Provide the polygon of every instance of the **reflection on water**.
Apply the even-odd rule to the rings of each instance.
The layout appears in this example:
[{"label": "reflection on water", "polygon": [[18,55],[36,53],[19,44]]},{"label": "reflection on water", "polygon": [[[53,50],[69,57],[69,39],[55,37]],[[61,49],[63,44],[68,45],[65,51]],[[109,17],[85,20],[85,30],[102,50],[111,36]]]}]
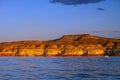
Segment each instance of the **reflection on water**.
[{"label": "reflection on water", "polygon": [[108,58],[100,57],[0,57],[0,80],[2,79],[3,80],[39,80],[75,80],[120,80],[120,57],[112,57]]}]

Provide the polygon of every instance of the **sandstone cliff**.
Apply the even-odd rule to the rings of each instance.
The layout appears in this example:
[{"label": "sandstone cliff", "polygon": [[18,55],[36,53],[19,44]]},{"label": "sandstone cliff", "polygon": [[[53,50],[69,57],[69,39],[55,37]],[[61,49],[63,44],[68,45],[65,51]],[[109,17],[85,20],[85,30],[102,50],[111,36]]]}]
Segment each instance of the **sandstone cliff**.
[{"label": "sandstone cliff", "polygon": [[58,39],[46,41],[22,41],[10,42],[6,42],[0,43],[0,56],[102,56],[107,55],[114,56],[119,56],[120,54],[120,39],[107,38],[96,36],[95,36],[88,34],[80,34],[76,35],[65,35],[62,37]]}]

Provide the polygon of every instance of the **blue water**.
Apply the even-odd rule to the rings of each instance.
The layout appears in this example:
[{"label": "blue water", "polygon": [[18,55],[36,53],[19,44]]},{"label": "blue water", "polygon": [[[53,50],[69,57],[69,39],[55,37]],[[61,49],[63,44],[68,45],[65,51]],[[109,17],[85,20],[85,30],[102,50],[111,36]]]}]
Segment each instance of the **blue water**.
[{"label": "blue water", "polygon": [[120,80],[120,57],[111,57],[107,58],[101,57],[0,57],[0,80]]}]

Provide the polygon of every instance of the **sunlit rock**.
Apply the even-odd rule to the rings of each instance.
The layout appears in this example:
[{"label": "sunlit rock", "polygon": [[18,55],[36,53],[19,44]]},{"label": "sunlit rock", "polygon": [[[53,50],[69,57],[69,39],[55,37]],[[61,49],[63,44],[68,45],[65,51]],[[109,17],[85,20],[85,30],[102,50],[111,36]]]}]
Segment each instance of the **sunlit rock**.
[{"label": "sunlit rock", "polygon": [[60,56],[61,54],[61,50],[57,49],[46,49],[46,51],[45,55],[48,56]]},{"label": "sunlit rock", "polygon": [[66,46],[64,51],[62,55],[65,56],[80,56],[84,55],[84,54],[83,50],[79,47],[76,47],[72,45],[67,45],[69,46]]},{"label": "sunlit rock", "polygon": [[42,56],[44,53],[44,49],[19,49],[17,55],[18,56]]},{"label": "sunlit rock", "polygon": [[89,45],[86,49],[88,50],[86,51],[88,56],[97,56],[104,55],[104,48],[100,45]]},{"label": "sunlit rock", "polygon": [[95,36],[88,34],[77,34],[73,35],[64,35],[63,37],[53,40],[44,41],[34,40],[20,41],[10,42],[6,42],[0,43],[0,56],[99,56],[103,55],[116,56],[120,55],[120,39],[108,38],[103,37]]},{"label": "sunlit rock", "polygon": [[94,49],[92,50],[88,50],[88,51],[87,55],[92,56],[103,56],[104,54],[104,50],[100,49]]},{"label": "sunlit rock", "polygon": [[61,54],[61,50],[57,48],[59,47],[56,45],[48,45],[50,46],[46,47],[45,51],[45,55],[48,56],[57,56]]}]

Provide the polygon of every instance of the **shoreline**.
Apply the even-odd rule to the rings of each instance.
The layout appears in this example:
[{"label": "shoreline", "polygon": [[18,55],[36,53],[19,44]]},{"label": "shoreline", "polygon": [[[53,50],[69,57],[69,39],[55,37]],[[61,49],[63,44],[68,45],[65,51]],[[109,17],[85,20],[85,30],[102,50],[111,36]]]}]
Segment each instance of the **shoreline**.
[{"label": "shoreline", "polygon": [[34,40],[21,41],[9,42],[0,43],[0,56],[120,56],[120,39],[108,38],[97,36],[96,36],[89,34],[78,34],[74,35],[65,35],[60,38],[53,40],[44,41]]}]

